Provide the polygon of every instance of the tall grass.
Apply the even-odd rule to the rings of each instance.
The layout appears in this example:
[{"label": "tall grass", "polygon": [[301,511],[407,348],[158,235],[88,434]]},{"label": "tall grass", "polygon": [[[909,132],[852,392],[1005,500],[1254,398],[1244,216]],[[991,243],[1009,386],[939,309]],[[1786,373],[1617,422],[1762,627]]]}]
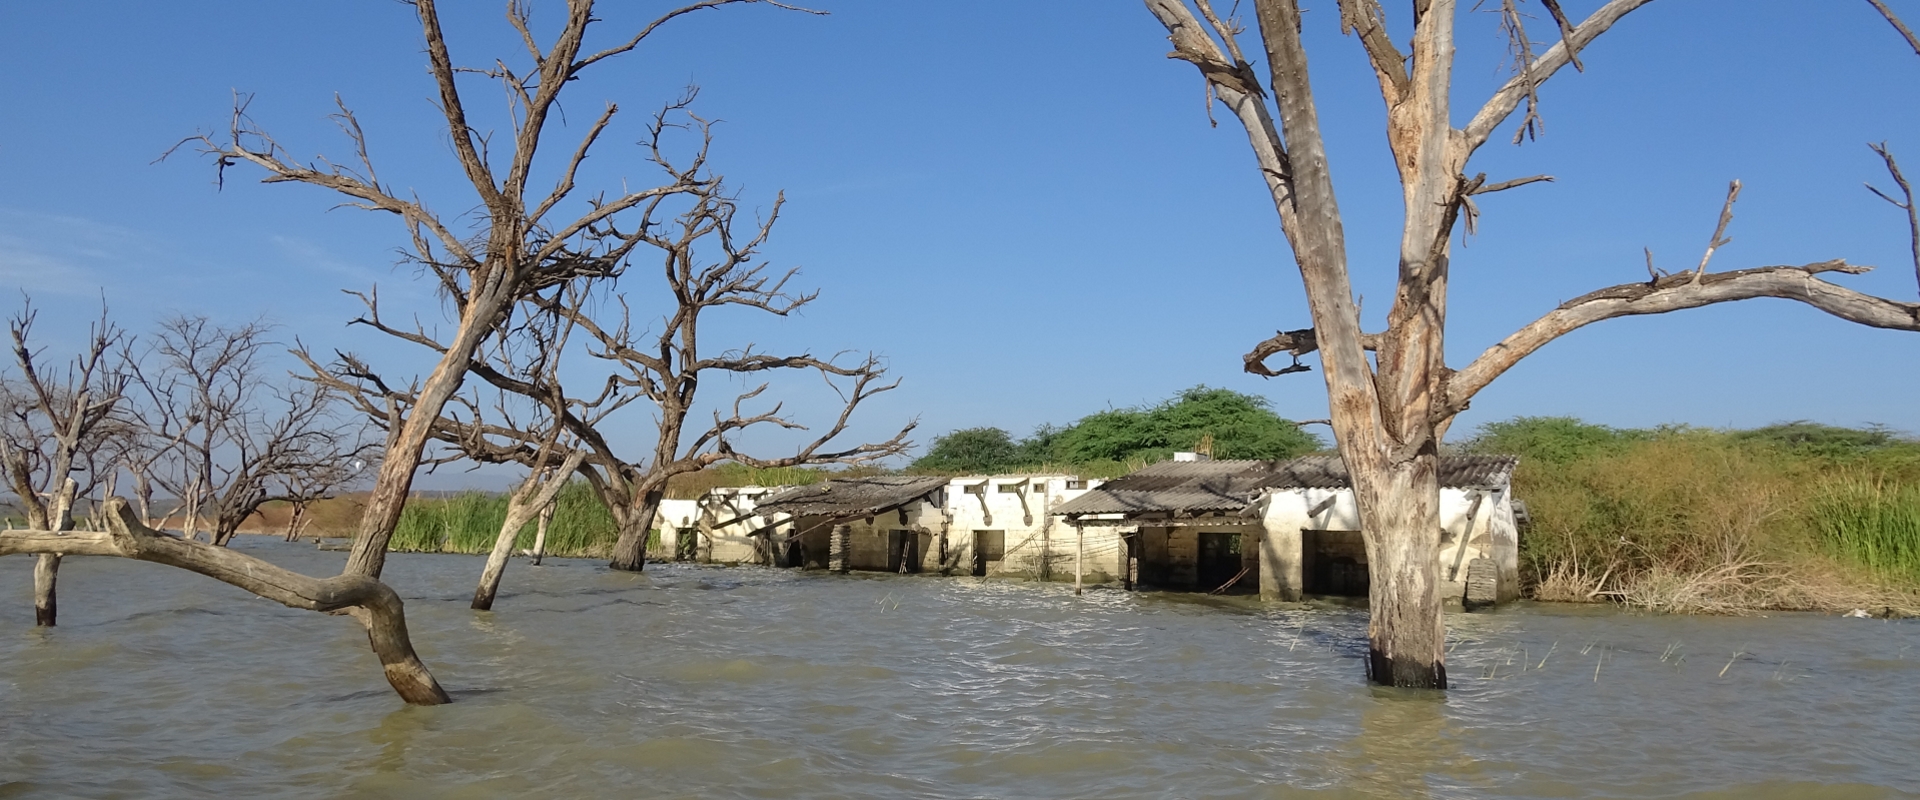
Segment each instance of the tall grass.
[{"label": "tall grass", "polygon": [[1825,481],[1811,504],[1813,521],[1822,541],[1834,554],[1873,571],[1882,578],[1920,582],[1920,486],[1896,483],[1879,477],[1851,475]]},{"label": "tall grass", "polygon": [[[408,501],[389,546],[396,551],[462,553],[475,554],[489,552],[506,518],[508,499],[503,493],[466,492],[449,498],[415,498]],[[546,553],[559,557],[601,557],[609,554],[617,532],[611,515],[588,484],[574,481],[559,493],[546,544]],[[515,549],[531,548],[536,534],[536,523],[530,522],[517,533]]]},{"label": "tall grass", "polygon": [[1743,432],[1677,427],[1649,430],[1614,430],[1563,419],[1521,419],[1487,426],[1467,449],[1521,454],[1513,491],[1527,503],[1534,524],[1521,538],[1523,576],[1538,599],[1584,601],[1609,600],[1657,610],[1735,612],[1752,609],[1842,609],[1888,605],[1912,609],[1920,600],[1920,444],[1871,431],[1862,436],[1800,422]]}]

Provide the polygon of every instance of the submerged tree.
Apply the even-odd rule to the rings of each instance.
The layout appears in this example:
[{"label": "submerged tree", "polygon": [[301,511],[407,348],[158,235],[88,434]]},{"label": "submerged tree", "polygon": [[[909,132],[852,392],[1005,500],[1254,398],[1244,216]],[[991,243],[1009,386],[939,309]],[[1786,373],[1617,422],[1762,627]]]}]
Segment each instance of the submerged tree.
[{"label": "submerged tree", "polygon": [[[455,318],[432,370],[412,386],[413,403],[395,411],[378,471],[344,572],[324,581],[295,575],[226,549],[153,534],[121,504],[111,518],[119,527],[105,539],[61,536],[42,530],[0,533],[0,552],[79,553],[149,559],[200,572],[286,604],[331,613],[349,613],[365,626],[390,683],[408,703],[445,703],[449,698],[412,650],[399,597],[378,580],[393,531],[443,407],[459,390],[482,343],[498,331],[512,307],[535,293],[583,277],[614,273],[643,234],[624,218],[654,200],[698,188],[697,168],[668,168],[660,185],[636,189],[612,177],[605,192],[576,197],[579,169],[619,111],[612,103],[592,117],[583,135],[556,160],[536,158],[559,115],[561,93],[595,65],[635,49],[670,20],[720,6],[775,0],[701,0],[666,12],[639,30],[596,49],[586,43],[597,19],[593,0],[567,0],[555,32],[541,45],[530,2],[506,2],[506,20],[525,49],[520,56],[485,59],[482,66],[460,66],[451,52],[436,0],[409,0],[421,30],[445,135],[473,196],[449,201],[452,214],[440,213],[412,192],[381,180],[359,122],[343,102],[335,117],[355,153],[349,161],[300,162],[249,117],[244,100],[237,103],[225,129],[183,141],[216,162],[219,175],[243,164],[262,171],[262,182],[303,184],[328,190],[346,205],[396,216],[410,242],[405,258],[430,277]],[[469,101],[474,81],[495,83],[507,97],[504,131],[470,122]],[[533,188],[539,174],[554,176],[551,189]]]},{"label": "submerged tree", "polygon": [[[1363,332],[1349,274],[1343,225],[1327,159],[1301,31],[1304,20],[1297,0],[1255,0],[1256,40],[1264,52],[1264,76],[1241,49],[1242,24],[1220,15],[1204,0],[1144,0],[1171,37],[1173,57],[1197,66],[1209,91],[1241,121],[1304,284],[1312,325],[1262,341],[1246,358],[1247,371],[1268,376],[1306,370],[1297,358],[1318,350],[1327,387],[1335,436],[1355,489],[1371,572],[1368,676],[1376,683],[1445,688],[1444,629],[1436,559],[1439,543],[1437,448],[1449,425],[1479,391],[1523,358],[1572,330],[1607,319],[1762,297],[1792,298],[1849,321],[1889,329],[1920,330],[1920,306],[1875,297],[1823,280],[1822,276],[1867,271],[1842,260],[1709,273],[1709,260],[1725,238],[1739,184],[1736,180],[1699,267],[1669,275],[1649,267],[1647,280],[1604,288],[1568,301],[1503,340],[1457,371],[1443,359],[1451,236],[1461,217],[1475,214],[1474,197],[1549,179],[1545,175],[1493,181],[1467,171],[1468,161],[1503,123],[1520,113],[1515,141],[1536,131],[1536,94],[1549,78],[1578,60],[1578,51],[1649,0],[1611,0],[1576,25],[1554,0],[1542,0],[1562,40],[1536,53],[1524,29],[1519,0],[1501,0],[1500,15],[1515,44],[1516,72],[1460,129],[1452,126],[1451,92],[1457,0],[1414,0],[1405,51],[1393,36],[1379,0],[1338,0],[1341,30],[1354,36],[1372,66],[1386,110],[1387,140],[1403,193],[1405,215],[1396,271],[1397,287],[1384,332]],[[1276,370],[1266,360],[1289,353],[1294,363]]]},{"label": "submerged tree", "polygon": [[[791,294],[785,287],[797,271],[769,275],[757,252],[769,237],[781,203],[749,232],[734,229],[738,205],[717,175],[702,174],[700,186],[685,193],[685,206],[651,203],[635,225],[638,237],[660,261],[666,291],[635,294],[625,273],[586,278],[528,300],[521,325],[471,365],[472,373],[501,393],[545,415],[536,425],[512,422],[512,401],[502,400],[486,410],[475,399],[463,403],[468,419],[445,415],[433,435],[461,457],[478,462],[520,464],[537,472],[559,460],[548,444],[561,433],[586,455],[576,468],[611,512],[618,533],[610,566],[625,571],[643,570],[649,536],[670,479],[729,461],[759,468],[866,463],[905,451],[913,422],[882,442],[842,443],[860,404],[896,387],[876,355],[848,359],[762,352],[750,343],[738,348],[714,347],[709,312],[736,307],[784,317],[816,299],[817,292]],[[802,372],[820,377],[838,394],[840,410],[831,423],[787,454],[767,455],[740,449],[738,436],[756,428],[808,430],[776,401],[749,409],[771,386],[767,381],[712,406],[710,423],[697,418],[702,381]],[[356,360],[334,385],[353,394],[369,415],[385,414],[380,397],[404,407],[413,395],[389,390],[372,370]],[[585,392],[568,392],[556,368],[569,336],[559,331],[583,333],[585,354],[609,370]],[[652,445],[639,455],[622,451],[615,429],[627,421],[617,413],[635,404],[654,412]],[[661,296],[667,309],[653,330],[636,330],[631,307]],[[423,331],[395,329],[375,317],[368,321],[391,334],[436,350],[445,346]],[[620,317],[604,319],[589,311],[597,304],[620,307]],[[656,141],[668,123],[657,118],[652,132]]]},{"label": "submerged tree", "polygon": [[[96,455],[108,449],[106,439],[116,407],[124,400],[129,378],[110,361],[111,351],[122,342],[125,332],[107,318],[106,309],[91,327],[84,348],[62,366],[50,367],[33,344],[32,331],[37,315],[29,302],[8,323],[15,374],[6,376],[0,387],[0,464],[31,529],[61,532],[72,529],[74,504],[89,494],[104,471]],[[57,579],[63,553],[40,550],[35,569],[35,619],[38,626],[54,626],[57,621]],[[84,488],[71,476],[78,473],[90,484]]]}]

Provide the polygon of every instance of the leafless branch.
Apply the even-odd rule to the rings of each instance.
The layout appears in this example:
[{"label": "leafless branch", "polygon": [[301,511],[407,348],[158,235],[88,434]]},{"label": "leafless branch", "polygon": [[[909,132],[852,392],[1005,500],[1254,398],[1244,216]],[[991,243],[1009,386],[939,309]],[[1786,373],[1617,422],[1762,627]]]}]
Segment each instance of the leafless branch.
[{"label": "leafless branch", "polygon": [[1868,145],[1883,160],[1890,175],[1902,195],[1899,200],[1868,183],[1867,188],[1875,195],[1906,212],[1909,224],[1910,238],[1910,249],[1914,262],[1916,279],[1920,281],[1920,209],[1916,208],[1913,190],[1909,182],[1902,173],[1893,154],[1884,142]]},{"label": "leafless branch", "polygon": [[1725,237],[1726,230],[1733,217],[1733,208],[1741,188],[1741,182],[1736,179],[1730,183],[1727,197],[1725,201],[1714,232],[1710,239],[1695,273],[1696,279],[1706,274],[1706,269],[1711,258],[1717,249],[1731,243],[1731,239]]},{"label": "leafless branch", "polygon": [[1907,27],[1899,17],[1881,0],[1867,0],[1883,17],[1891,25],[1895,28],[1915,52],[1920,56],[1920,40],[1911,29]]}]

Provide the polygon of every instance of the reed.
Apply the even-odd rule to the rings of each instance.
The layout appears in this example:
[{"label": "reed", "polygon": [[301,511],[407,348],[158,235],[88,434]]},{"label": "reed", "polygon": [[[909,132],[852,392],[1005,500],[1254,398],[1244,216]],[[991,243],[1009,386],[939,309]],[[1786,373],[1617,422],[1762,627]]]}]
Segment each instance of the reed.
[{"label": "reed", "polygon": [[[449,498],[416,498],[409,501],[389,545],[396,551],[480,554],[489,551],[506,517],[508,498],[502,493],[466,492]],[[617,532],[610,514],[589,486],[577,481],[564,488],[557,499],[546,543],[546,554],[558,557],[596,557],[608,555]],[[517,533],[515,549],[531,548],[537,526],[531,521]]]},{"label": "reed", "polygon": [[1813,522],[1823,544],[1834,554],[1868,569],[1885,580],[1920,581],[1920,486],[1892,482],[1881,477],[1855,474],[1824,481],[1811,504]]}]

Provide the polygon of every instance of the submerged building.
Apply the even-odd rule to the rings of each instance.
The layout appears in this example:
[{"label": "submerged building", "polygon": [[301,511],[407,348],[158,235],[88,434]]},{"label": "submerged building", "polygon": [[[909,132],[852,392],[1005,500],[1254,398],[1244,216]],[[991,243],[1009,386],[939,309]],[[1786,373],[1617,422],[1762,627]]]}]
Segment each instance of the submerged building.
[{"label": "submerged building", "polygon": [[[1103,485],[1053,511],[1074,528],[1114,530],[1124,540],[1123,553],[1141,585],[1187,591],[1259,593],[1263,598],[1293,600],[1309,595],[1367,596],[1369,585],[1366,551],[1346,465],[1337,456],[1319,455],[1284,461],[1175,460],[1154,465]],[[1443,600],[1470,605],[1501,602],[1518,597],[1518,534],[1510,485],[1515,456],[1446,456],[1440,459],[1441,519],[1439,562]]]},{"label": "submerged building", "polygon": [[[1068,475],[1009,475],[960,477],[876,476],[837,478],[806,486],[717,488],[697,500],[667,501],[661,509],[655,559],[818,569],[1022,578],[1214,593],[1258,594],[1267,599],[1297,600],[1307,596],[1367,596],[1371,578],[1357,511],[1344,463],[1337,456],[1317,455],[1284,461],[1212,460],[1185,455],[1104,483]],[[1470,606],[1503,602],[1518,597],[1518,532],[1510,482],[1518,458],[1507,456],[1446,456],[1440,460],[1441,520],[1439,563],[1443,600]]]}]

